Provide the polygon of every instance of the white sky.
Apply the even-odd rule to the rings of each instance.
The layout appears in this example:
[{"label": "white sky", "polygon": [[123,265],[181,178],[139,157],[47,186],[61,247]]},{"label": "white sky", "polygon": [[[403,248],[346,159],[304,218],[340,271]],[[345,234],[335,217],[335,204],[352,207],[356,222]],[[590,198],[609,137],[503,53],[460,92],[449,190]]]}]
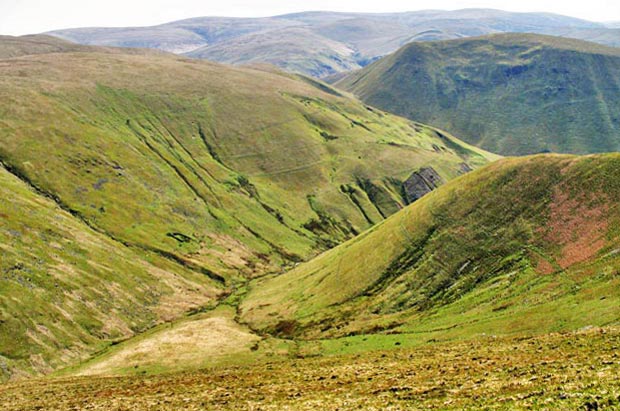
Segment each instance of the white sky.
[{"label": "white sky", "polygon": [[0,34],[18,35],[32,33],[36,33],[63,28],[98,26],[132,26],[153,25],[190,17],[207,16],[243,16],[247,17],[268,16],[298,11],[317,10],[375,12],[413,11],[427,9],[441,9],[450,10],[475,7],[484,8],[493,8],[511,11],[546,11],[596,21],[620,21],[620,0],[614,0],[353,0],[152,0],[0,0]]}]

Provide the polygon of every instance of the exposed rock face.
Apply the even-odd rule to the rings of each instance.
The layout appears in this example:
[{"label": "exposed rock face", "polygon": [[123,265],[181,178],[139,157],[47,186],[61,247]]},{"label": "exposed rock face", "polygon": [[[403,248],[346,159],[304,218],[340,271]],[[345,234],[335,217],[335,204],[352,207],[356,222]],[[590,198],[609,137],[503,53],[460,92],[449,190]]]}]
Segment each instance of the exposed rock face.
[{"label": "exposed rock face", "polygon": [[410,177],[403,183],[403,196],[407,204],[410,204],[419,199],[446,182],[442,178],[432,167],[426,167],[412,173]]},{"label": "exposed rock face", "polygon": [[460,171],[459,169],[460,174],[465,174],[474,170],[466,163],[464,162],[460,164]]}]

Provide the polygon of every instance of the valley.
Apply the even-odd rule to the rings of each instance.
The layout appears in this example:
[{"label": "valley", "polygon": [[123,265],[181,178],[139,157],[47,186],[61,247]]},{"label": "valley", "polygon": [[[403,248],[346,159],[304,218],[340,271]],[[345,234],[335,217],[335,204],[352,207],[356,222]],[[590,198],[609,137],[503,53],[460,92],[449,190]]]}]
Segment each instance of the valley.
[{"label": "valley", "polygon": [[[460,142],[447,133],[375,110],[317,81],[283,72],[232,68],[151,51],[82,47],[44,36],[6,39],[0,48],[0,95],[11,104],[2,105],[0,155],[5,176],[25,194],[2,206],[2,242],[10,247],[1,260],[3,317],[11,321],[2,327],[4,379],[21,372],[43,373],[91,354],[110,342],[126,339],[155,325],[181,317],[182,310],[161,318],[146,310],[164,297],[182,301],[186,311],[207,309],[253,277],[281,272],[354,236],[407,205],[402,184],[422,168],[431,167],[444,182],[499,157]],[[182,284],[186,282],[196,296],[186,298],[177,286],[136,295],[132,284],[120,280],[134,270],[84,250],[74,251],[60,261],[47,253],[51,237],[40,237],[48,229],[61,239],[91,233],[120,251],[142,256]],[[75,299],[91,299],[101,280],[109,281],[116,297],[103,295],[110,318],[105,321],[93,310],[77,324],[79,332],[66,330],[76,326],[74,319],[57,308],[49,309],[49,298],[62,306]],[[101,268],[93,280],[84,280],[79,291],[88,290],[88,297],[70,294],[73,270],[55,268],[80,263]],[[45,209],[32,216],[43,228],[32,230],[31,215],[15,205],[17,201],[42,203]],[[63,215],[70,221],[60,234],[38,215]],[[25,340],[14,342],[11,336],[16,329]],[[37,315],[21,315],[27,304]],[[52,269],[61,283],[47,280]],[[41,254],[40,260],[25,257],[30,253]],[[70,247],[58,241],[58,249]],[[8,349],[17,342],[19,350]]]},{"label": "valley", "polygon": [[152,26],[82,27],[21,36],[0,35],[0,410],[427,410],[620,410],[620,51],[617,25],[550,13],[524,13],[468,8],[377,13],[312,11],[261,17],[198,17]]}]

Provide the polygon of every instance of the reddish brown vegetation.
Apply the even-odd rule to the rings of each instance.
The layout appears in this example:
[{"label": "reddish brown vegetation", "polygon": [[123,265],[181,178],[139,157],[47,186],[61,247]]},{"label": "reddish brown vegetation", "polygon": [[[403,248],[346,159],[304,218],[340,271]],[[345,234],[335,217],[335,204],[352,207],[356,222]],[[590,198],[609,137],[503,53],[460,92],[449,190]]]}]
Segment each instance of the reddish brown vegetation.
[{"label": "reddish brown vegetation", "polygon": [[[571,197],[565,189],[559,188],[554,191],[552,202],[549,206],[549,217],[546,226],[540,229],[543,234],[544,248],[550,251],[558,249],[557,260],[558,265],[564,269],[577,263],[585,261],[595,256],[606,245],[605,236],[608,226],[606,218],[608,207],[605,201],[599,201],[604,198],[604,194],[596,195],[597,201],[583,195],[576,197]],[[549,273],[554,270],[553,266],[541,257],[537,267],[540,273]]]}]

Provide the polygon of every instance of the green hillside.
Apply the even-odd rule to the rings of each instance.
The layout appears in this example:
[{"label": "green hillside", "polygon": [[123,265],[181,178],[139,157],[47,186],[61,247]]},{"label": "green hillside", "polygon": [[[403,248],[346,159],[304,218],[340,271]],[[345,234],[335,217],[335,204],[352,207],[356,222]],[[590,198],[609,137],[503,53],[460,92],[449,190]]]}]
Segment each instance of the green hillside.
[{"label": "green hillside", "polygon": [[591,43],[548,36],[517,34],[499,34],[470,39],[423,43],[411,43],[393,54],[338,81],[337,86],[351,91],[368,103],[406,117],[441,127],[480,147],[503,154],[530,154],[545,151],[580,154],[620,150],[620,50]]},{"label": "green hillside", "polygon": [[356,238],[283,275],[255,281],[240,307],[243,319],[253,328],[284,337],[305,339],[348,337],[323,344],[327,353],[392,347],[397,342],[407,345],[430,341],[477,338],[482,335],[531,334],[574,330],[590,326],[618,325],[620,321],[620,285],[618,252],[620,184],[620,154],[582,157],[548,155],[502,160],[449,183]]},{"label": "green hillside", "polygon": [[445,181],[497,157],[465,144],[440,131],[375,110],[316,81],[272,71],[233,68],[157,52],[76,46],[49,37],[0,38],[0,152],[3,198],[13,199],[0,205],[0,245],[3,249],[0,273],[0,362],[4,377],[25,372],[44,372],[72,362],[115,340],[124,339],[164,321],[172,320],[191,310],[208,307],[254,276],[285,270],[359,233],[405,206],[404,183],[422,169],[432,169]]},{"label": "green hillside", "polygon": [[2,166],[0,170],[0,263],[0,380],[48,372],[59,366],[82,360],[96,349],[104,347],[104,340],[112,341],[126,339],[159,323],[182,316],[185,312],[212,305],[223,292],[222,287],[204,275],[193,271],[153,253],[126,246],[93,229],[59,206],[51,199],[34,190]]}]

